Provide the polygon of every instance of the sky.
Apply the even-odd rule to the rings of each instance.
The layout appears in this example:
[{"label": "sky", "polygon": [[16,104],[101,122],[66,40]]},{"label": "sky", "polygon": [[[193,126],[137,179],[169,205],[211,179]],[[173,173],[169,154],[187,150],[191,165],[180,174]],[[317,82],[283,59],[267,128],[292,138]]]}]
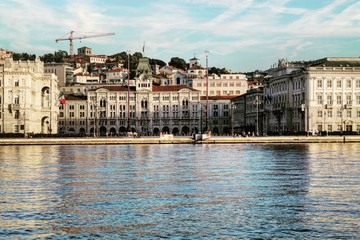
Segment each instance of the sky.
[{"label": "sky", "polygon": [[54,39],[69,37],[69,32],[74,30],[74,36],[92,35],[103,33],[116,33],[112,36],[97,37],[74,40],[74,52],[77,53],[77,48],[85,46],[92,48],[94,54],[103,54],[110,55],[124,51],[141,52],[145,44],[145,56],[161,60],[168,63],[172,57],[179,57],[188,62],[194,56],[201,60],[202,66],[206,66],[206,51],[208,51],[208,67],[229,68],[234,72],[248,72],[258,70],[266,70],[283,58],[289,61],[315,60],[326,57],[360,57],[360,0],[175,0],[45,0],[2,0],[0,4],[0,48],[20,53],[24,52],[38,56],[60,50],[69,51],[69,41],[60,41],[56,43]]}]

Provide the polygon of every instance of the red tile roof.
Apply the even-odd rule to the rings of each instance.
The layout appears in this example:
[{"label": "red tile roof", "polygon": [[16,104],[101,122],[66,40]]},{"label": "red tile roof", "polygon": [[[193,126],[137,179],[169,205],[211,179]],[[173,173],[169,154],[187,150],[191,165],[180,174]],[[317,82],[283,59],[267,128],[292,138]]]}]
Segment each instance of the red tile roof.
[{"label": "red tile roof", "polygon": [[[106,89],[110,91],[127,91],[128,89],[128,87],[127,86],[111,85],[107,85],[109,86],[104,86],[96,88],[97,89],[91,89],[87,91],[95,91],[99,89]],[[136,90],[135,87],[130,87],[130,91],[134,91]]]},{"label": "red tile roof", "polygon": [[179,91],[183,89],[187,89],[193,91],[198,92],[200,91],[189,87],[185,85],[181,85],[167,86],[157,86],[153,85],[152,87],[152,91],[155,92],[164,92]]},{"label": "red tile roof", "polygon": [[[227,95],[223,96],[208,96],[208,99],[211,100],[230,100],[235,98],[239,96],[237,95]],[[201,96],[201,100],[206,100],[206,96]]]},{"label": "red tile roof", "polygon": [[65,97],[66,101],[70,100],[73,101],[80,101],[87,100],[87,96],[83,95],[75,96],[77,95],[70,94],[66,94]]},{"label": "red tile roof", "polygon": [[122,68],[116,68],[108,71],[109,72],[123,72],[128,71]]}]

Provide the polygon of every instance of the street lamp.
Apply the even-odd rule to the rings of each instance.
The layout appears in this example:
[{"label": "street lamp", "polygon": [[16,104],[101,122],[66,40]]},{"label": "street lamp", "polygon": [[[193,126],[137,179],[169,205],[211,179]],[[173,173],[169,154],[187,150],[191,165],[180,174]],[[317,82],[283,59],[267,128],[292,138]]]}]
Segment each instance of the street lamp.
[{"label": "street lamp", "polygon": [[259,105],[261,102],[258,97],[257,95],[255,100],[256,108],[256,135],[259,135]]},{"label": "street lamp", "polygon": [[232,131],[231,129],[232,135],[234,138],[234,111],[236,108],[236,106],[233,102],[231,105],[231,123]]},{"label": "street lamp", "polygon": [[97,125],[96,127],[97,117],[97,108],[96,97],[93,103],[94,119],[94,125],[93,136],[95,139],[96,135],[96,133]]},{"label": "street lamp", "polygon": [[128,68],[127,85],[128,85],[127,88],[127,108],[128,112],[127,117],[127,130],[129,133],[130,129],[130,55],[131,51],[129,50],[127,51],[128,55]]},{"label": "street lamp", "polygon": [[206,56],[206,130],[209,131],[208,126],[209,115],[208,111],[209,113],[209,109],[208,92],[209,87],[208,78],[208,56],[209,52],[206,48],[205,52]]}]

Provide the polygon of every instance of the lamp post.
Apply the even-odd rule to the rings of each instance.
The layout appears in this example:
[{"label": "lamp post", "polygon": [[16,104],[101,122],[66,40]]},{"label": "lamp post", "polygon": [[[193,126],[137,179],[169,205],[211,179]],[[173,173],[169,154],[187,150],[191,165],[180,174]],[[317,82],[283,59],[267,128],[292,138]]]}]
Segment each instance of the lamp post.
[{"label": "lamp post", "polygon": [[346,109],[346,105],[344,105],[342,104],[340,109],[341,111],[341,134],[342,136],[344,131],[344,127],[345,121],[343,120],[344,110]]},{"label": "lamp post", "polygon": [[26,88],[24,91],[24,138],[25,138],[27,137],[26,132]]},{"label": "lamp post", "polygon": [[128,109],[127,114],[127,130],[129,133],[130,129],[130,55],[131,51],[129,50],[127,51],[128,55],[128,68],[127,85],[127,111]]},{"label": "lamp post", "polygon": [[209,109],[208,92],[209,87],[208,78],[208,56],[209,52],[206,48],[205,52],[206,56],[206,130],[209,131],[208,127],[209,115]]},{"label": "lamp post", "polygon": [[236,105],[233,103],[231,105],[231,128],[232,128],[231,132],[233,137],[234,137],[234,110],[236,109]]},{"label": "lamp post", "polygon": [[94,119],[94,127],[93,136],[95,139],[96,135],[96,133],[97,125],[96,127],[97,117],[97,109],[96,96],[93,103]]},{"label": "lamp post", "polygon": [[259,135],[259,105],[261,102],[258,97],[257,95],[255,100],[256,108],[256,135]]},{"label": "lamp post", "polygon": [[200,132],[202,135],[203,131],[202,127],[203,115],[203,109],[201,105],[200,110]]}]

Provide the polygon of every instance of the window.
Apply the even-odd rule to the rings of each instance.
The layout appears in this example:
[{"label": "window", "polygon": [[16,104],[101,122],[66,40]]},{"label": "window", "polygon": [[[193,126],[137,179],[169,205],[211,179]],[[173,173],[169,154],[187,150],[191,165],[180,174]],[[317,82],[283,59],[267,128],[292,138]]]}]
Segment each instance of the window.
[{"label": "window", "polygon": [[341,105],[342,103],[342,96],[341,95],[337,95],[337,105]]},{"label": "window", "polygon": [[20,118],[20,114],[19,110],[16,110],[14,116],[15,119],[19,119]]},{"label": "window", "polygon": [[346,86],[347,88],[351,88],[351,84],[352,86],[351,81],[352,80],[347,80],[346,82]]},{"label": "window", "polygon": [[19,97],[17,94],[14,98],[14,104],[19,104]]},{"label": "window", "polygon": [[332,118],[332,114],[333,116],[332,111],[333,110],[328,110],[327,115],[327,117]]},{"label": "window", "polygon": [[360,95],[356,96],[356,104],[359,105],[360,105]]},{"label": "window", "polygon": [[324,113],[320,110],[319,112],[318,110],[318,117],[321,118],[323,114]]},{"label": "window", "polygon": [[337,80],[337,88],[341,88],[342,87],[341,80]]},{"label": "window", "polygon": [[327,95],[327,104],[329,105],[333,105],[332,95]]},{"label": "window", "polygon": [[105,99],[101,99],[100,102],[100,107],[106,107],[106,100]]},{"label": "window", "polygon": [[318,105],[322,105],[323,103],[323,96],[321,95],[317,95],[317,103]]},{"label": "window", "polygon": [[332,81],[333,80],[329,79],[327,81],[327,87],[330,88],[332,87]]},{"label": "window", "polygon": [[338,110],[337,112],[337,116],[338,118],[342,117],[342,111]]},{"label": "window", "polygon": [[322,125],[318,125],[318,131],[321,132],[322,130]]},{"label": "window", "polygon": [[351,110],[348,110],[347,113],[347,117],[350,118],[351,118],[352,114]]},{"label": "window", "polygon": [[330,132],[332,132],[332,125],[328,125],[327,130]]},{"label": "window", "polygon": [[321,79],[318,79],[317,82],[317,86],[318,88],[322,88],[322,83],[323,83]]},{"label": "window", "polygon": [[351,106],[352,102],[352,96],[351,95],[347,95],[346,98],[346,104],[350,104]]},{"label": "window", "polygon": [[360,88],[360,80],[356,80],[356,88]]}]

